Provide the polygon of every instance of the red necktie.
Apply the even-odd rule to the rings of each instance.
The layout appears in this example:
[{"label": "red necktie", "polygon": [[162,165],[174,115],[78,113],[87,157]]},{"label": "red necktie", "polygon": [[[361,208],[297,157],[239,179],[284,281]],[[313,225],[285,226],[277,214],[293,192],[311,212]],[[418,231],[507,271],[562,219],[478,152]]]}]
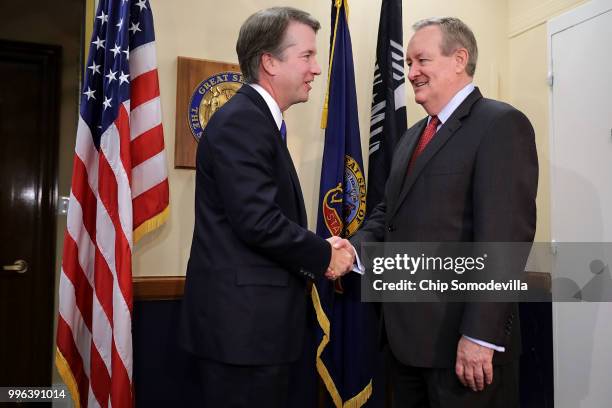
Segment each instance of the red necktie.
[{"label": "red necktie", "polygon": [[418,157],[423,151],[427,145],[432,139],[436,132],[438,126],[440,122],[437,116],[432,116],[428,124],[425,128],[411,157],[408,168],[408,173],[413,168],[414,163]]}]

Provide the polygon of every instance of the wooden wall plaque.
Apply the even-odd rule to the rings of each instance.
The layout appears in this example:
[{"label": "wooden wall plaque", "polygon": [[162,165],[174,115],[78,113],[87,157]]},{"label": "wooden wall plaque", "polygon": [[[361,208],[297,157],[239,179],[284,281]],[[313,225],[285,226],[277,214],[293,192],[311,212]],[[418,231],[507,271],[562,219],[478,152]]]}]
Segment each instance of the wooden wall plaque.
[{"label": "wooden wall plaque", "polygon": [[195,158],[198,138],[211,115],[236,92],[242,83],[242,76],[237,64],[208,60],[184,57],[178,57],[177,64],[177,89],[175,127],[175,168],[195,168]]}]

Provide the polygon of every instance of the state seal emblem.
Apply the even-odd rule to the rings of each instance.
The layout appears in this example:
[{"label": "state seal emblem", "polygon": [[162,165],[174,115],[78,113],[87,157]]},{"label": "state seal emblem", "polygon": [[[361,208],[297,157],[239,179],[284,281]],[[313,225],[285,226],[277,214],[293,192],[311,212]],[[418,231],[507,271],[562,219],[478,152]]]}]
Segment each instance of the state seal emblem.
[{"label": "state seal emblem", "polygon": [[326,226],[331,235],[336,236],[350,237],[357,231],[365,219],[366,207],[366,182],[362,171],[358,163],[352,157],[347,155],[345,159],[344,187],[341,182],[335,187],[327,191],[324,196],[323,203],[323,217]]},{"label": "state seal emblem", "polygon": [[189,127],[195,139],[199,142],[203,131],[211,117],[216,111],[232,97],[243,84],[243,78],[240,72],[227,71],[217,73],[207,78],[198,84],[193,91],[189,104],[188,119]]}]

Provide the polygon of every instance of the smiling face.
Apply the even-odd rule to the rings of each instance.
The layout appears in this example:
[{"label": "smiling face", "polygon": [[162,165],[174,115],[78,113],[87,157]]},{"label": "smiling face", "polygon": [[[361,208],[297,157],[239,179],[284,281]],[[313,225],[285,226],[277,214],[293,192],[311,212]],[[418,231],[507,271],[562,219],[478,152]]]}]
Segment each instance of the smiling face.
[{"label": "smiling face", "polygon": [[429,115],[437,115],[452,98],[455,94],[471,81],[465,70],[467,61],[467,51],[463,48],[459,48],[446,56],[442,54],[442,46],[443,34],[438,25],[431,25],[422,28],[415,32],[408,44],[406,55],[406,61],[409,68],[408,78],[413,87],[416,103],[421,104]]},{"label": "smiling face", "polygon": [[317,75],[321,74],[321,69],[316,59],[316,35],[313,29],[307,25],[293,21],[287,28],[284,41],[285,46],[281,56],[277,57],[269,54],[263,56],[264,69],[270,73],[270,80],[271,93],[283,112],[294,104],[307,101],[311,87],[311,83]]}]

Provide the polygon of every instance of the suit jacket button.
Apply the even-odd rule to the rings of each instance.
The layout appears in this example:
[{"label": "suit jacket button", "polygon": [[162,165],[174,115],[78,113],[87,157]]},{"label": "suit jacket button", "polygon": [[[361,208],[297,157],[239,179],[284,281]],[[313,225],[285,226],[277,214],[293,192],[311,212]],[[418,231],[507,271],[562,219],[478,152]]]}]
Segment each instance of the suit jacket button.
[{"label": "suit jacket button", "polygon": [[391,224],[387,227],[389,233],[390,232],[396,231],[395,230],[395,226]]}]

